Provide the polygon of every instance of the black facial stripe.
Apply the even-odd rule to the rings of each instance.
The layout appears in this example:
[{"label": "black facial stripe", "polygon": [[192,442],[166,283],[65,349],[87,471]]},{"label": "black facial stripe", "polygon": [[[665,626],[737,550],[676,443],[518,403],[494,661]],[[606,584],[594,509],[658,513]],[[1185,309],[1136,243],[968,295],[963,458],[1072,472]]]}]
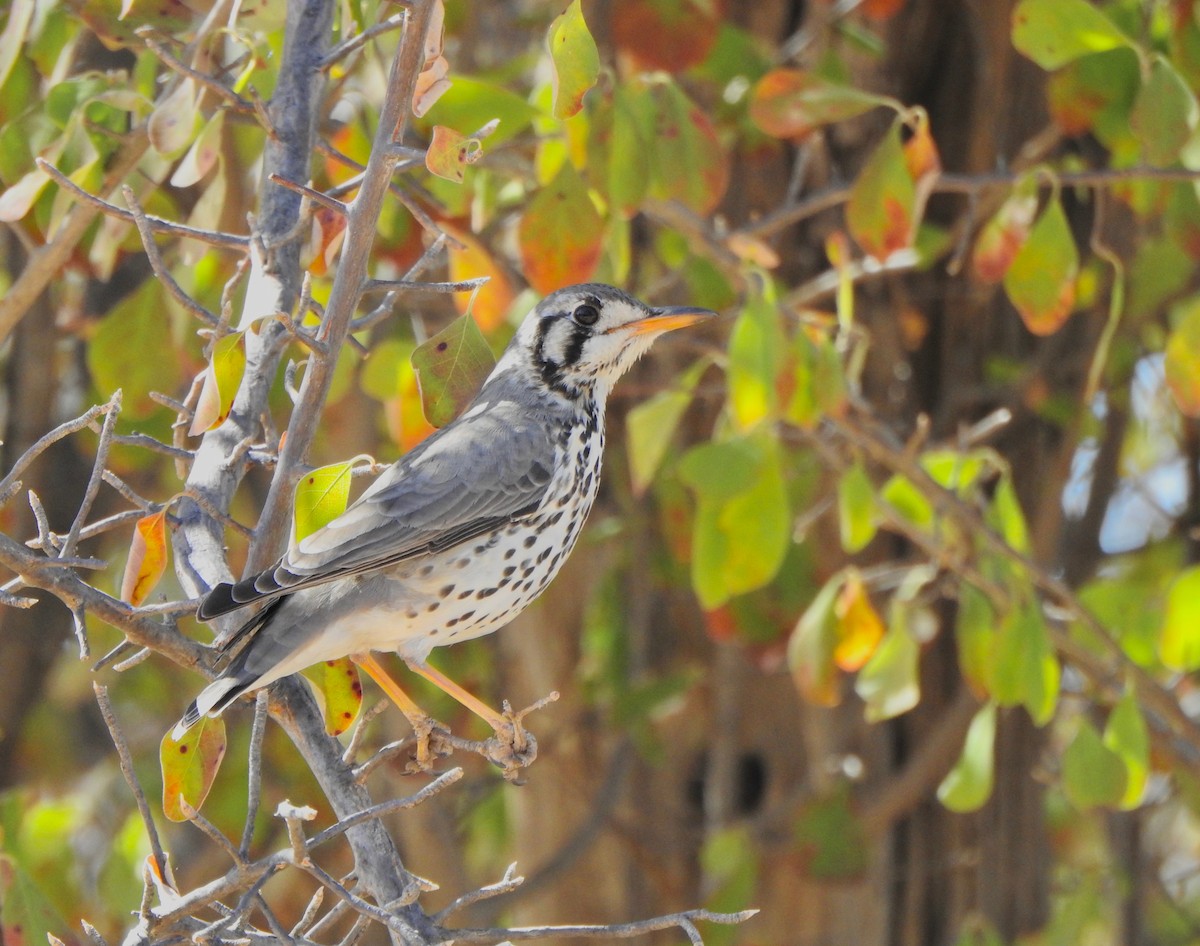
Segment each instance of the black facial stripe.
[{"label": "black facial stripe", "polygon": [[534,366],[539,373],[543,381],[549,388],[566,397],[572,397],[575,390],[566,384],[563,375],[563,366],[558,364],[546,357],[545,346],[550,329],[558,319],[542,319],[537,326],[537,335],[532,354]]},{"label": "black facial stripe", "polygon": [[579,361],[584,344],[591,333],[588,328],[572,323],[572,334],[564,352],[564,367],[575,365]]}]

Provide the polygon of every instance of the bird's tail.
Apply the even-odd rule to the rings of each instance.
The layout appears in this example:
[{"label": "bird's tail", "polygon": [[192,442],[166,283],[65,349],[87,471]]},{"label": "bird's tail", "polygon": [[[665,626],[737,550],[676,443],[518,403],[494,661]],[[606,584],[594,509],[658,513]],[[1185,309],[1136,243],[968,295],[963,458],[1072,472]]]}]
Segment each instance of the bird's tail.
[{"label": "bird's tail", "polygon": [[209,684],[188,707],[183,716],[172,731],[172,738],[177,741],[204,716],[218,717],[220,713],[254,684],[255,677],[237,673],[221,677]]}]

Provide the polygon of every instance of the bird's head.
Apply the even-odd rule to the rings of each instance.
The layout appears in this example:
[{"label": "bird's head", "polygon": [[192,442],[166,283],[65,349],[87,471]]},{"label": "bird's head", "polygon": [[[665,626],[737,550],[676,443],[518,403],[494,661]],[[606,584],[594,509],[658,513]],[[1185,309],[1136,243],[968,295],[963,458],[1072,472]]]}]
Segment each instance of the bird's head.
[{"label": "bird's head", "polygon": [[582,284],[558,290],[546,296],[526,318],[513,341],[511,351],[524,359],[548,386],[562,394],[573,396],[586,392],[603,399],[611,387],[651,345],[658,336],[672,330],[690,325],[716,314],[709,310],[693,307],[652,307],[611,286],[600,284]]}]

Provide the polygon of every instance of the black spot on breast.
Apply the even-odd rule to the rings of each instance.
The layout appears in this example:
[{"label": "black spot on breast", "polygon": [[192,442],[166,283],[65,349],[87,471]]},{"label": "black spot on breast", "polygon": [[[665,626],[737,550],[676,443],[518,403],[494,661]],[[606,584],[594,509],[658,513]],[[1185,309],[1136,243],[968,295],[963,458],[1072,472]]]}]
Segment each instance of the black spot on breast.
[{"label": "black spot on breast", "polygon": [[495,587],[483,589],[476,593],[476,599],[484,599],[495,594],[499,589]]},{"label": "black spot on breast", "polygon": [[503,574],[505,576],[511,576],[517,570],[515,566],[509,566],[504,569]]},{"label": "black spot on breast", "polygon": [[435,601],[429,604],[426,609],[427,613],[431,613],[435,611],[439,608],[440,602]]},{"label": "black spot on breast", "polygon": [[476,611],[472,610],[465,612],[459,616],[459,620],[466,621],[473,617]]},{"label": "black spot on breast", "polygon": [[539,564],[543,562],[551,555],[553,551],[552,547],[548,546],[538,555],[537,562]]},{"label": "black spot on breast", "polygon": [[535,534],[527,536],[523,543],[525,548],[532,548],[536,543],[539,537]]},{"label": "black spot on breast", "polygon": [[440,589],[438,593],[440,598],[447,598],[455,589],[455,584],[448,584]]},{"label": "black spot on breast", "polygon": [[451,628],[458,624],[460,619],[456,617],[449,619],[446,623],[447,628]]},{"label": "black spot on breast", "polygon": [[511,559],[515,554],[515,548],[509,548],[504,555],[504,559],[507,560]]},{"label": "black spot on breast", "polygon": [[458,596],[457,596],[459,600],[463,600],[471,596],[473,592],[470,589],[460,592]]}]

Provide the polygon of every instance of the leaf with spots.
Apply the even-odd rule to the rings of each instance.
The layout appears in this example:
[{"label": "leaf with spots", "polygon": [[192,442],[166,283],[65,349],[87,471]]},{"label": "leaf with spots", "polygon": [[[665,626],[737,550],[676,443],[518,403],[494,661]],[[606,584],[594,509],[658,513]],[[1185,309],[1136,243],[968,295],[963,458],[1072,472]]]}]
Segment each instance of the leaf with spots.
[{"label": "leaf with spots", "polygon": [[679,202],[698,215],[705,216],[715,209],[726,192],[730,171],[728,158],[710,118],[672,81],[662,79],[651,82],[648,87],[654,106],[653,140],[657,145],[650,151],[653,164],[648,194],[656,200]]},{"label": "leaf with spots", "polygon": [[1078,251],[1060,200],[1053,196],[1013,260],[1004,277],[1004,289],[1029,331],[1037,335],[1050,335],[1057,331],[1070,315],[1075,303],[1075,281],[1079,267]]},{"label": "leaf with spots", "polygon": [[465,176],[465,168],[479,159],[482,154],[482,146],[479,139],[463,135],[453,129],[440,125],[434,125],[430,143],[426,151],[425,160],[426,167],[432,174],[455,183],[462,183]]},{"label": "leaf with spots", "polygon": [[244,374],[246,362],[244,331],[224,336],[214,344],[210,362],[206,370],[201,390],[188,432],[188,436],[197,436],[220,425],[228,416]]},{"label": "leaf with spots", "polygon": [[160,745],[160,760],[163,783],[163,811],[167,818],[178,823],[188,819],[181,801],[198,811],[208,794],[226,751],[225,725],[222,719],[202,717],[199,722],[186,732],[177,742],[168,731]]},{"label": "leaf with spots", "polygon": [[448,424],[470,403],[495,364],[491,350],[473,317],[466,313],[415,349],[410,358],[415,370],[425,416],[434,427],[442,427]]},{"label": "leaf with spots", "polygon": [[901,140],[901,122],[899,118],[891,127],[868,160],[852,187],[846,209],[846,221],[851,234],[865,252],[879,260],[886,260],[893,252],[909,247],[915,232],[916,189]]},{"label": "leaf with spots", "polygon": [[552,181],[537,192],[523,214],[518,229],[518,241],[524,272],[531,285],[540,293],[547,294],[563,286],[586,281],[592,276],[600,260],[604,233],[604,222],[589,197],[586,185],[571,163],[566,161]]},{"label": "leaf with spots", "polygon": [[303,671],[304,675],[312,684],[323,710],[326,732],[335,737],[346,731],[357,717],[362,705],[362,686],[357,666],[347,656],[334,660],[327,660]]},{"label": "leaf with spots", "polygon": [[565,119],[575,115],[583,108],[583,96],[595,85],[600,69],[599,52],[582,13],[581,0],[572,0],[568,8],[552,22],[547,38],[552,60],[553,113],[556,118]]},{"label": "leaf with spots", "polygon": [[136,607],[142,604],[164,574],[168,557],[165,520],[166,508],[155,514],[143,517],[137,521],[121,585],[120,598]]},{"label": "leaf with spots", "polygon": [[982,229],[974,247],[972,261],[975,274],[985,283],[998,283],[1003,279],[1018,252],[1028,237],[1038,208],[1037,181],[1035,175],[1025,175],[1014,187],[1010,195]]},{"label": "leaf with spots", "polygon": [[297,486],[294,501],[294,542],[298,543],[343,513],[347,507],[353,467],[358,458],[348,461],[324,466],[311,471],[302,478]]}]

